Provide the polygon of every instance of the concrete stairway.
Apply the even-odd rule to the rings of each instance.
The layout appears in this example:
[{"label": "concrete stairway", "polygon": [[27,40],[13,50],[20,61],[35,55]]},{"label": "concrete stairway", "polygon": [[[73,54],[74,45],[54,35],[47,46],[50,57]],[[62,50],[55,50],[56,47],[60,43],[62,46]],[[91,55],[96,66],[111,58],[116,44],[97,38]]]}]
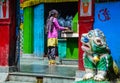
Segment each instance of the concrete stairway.
[{"label": "concrete stairway", "polygon": [[[44,65],[48,65],[48,58],[46,57],[41,58],[35,57],[28,57],[30,58],[26,57],[21,57],[20,60],[20,65],[26,65],[33,64]],[[68,65],[78,66],[78,60],[74,59],[62,59],[60,60],[58,56],[56,59],[56,64],[59,65],[65,65],[70,66]]]},{"label": "concrete stairway", "polygon": [[37,83],[37,78],[36,77],[28,76],[23,76],[25,75],[21,76],[16,74],[17,75],[13,75],[11,73],[8,77],[7,81],[6,81],[2,83]]},{"label": "concrete stairway", "polygon": [[77,67],[67,66],[58,66],[60,65],[56,66],[58,65],[55,66],[41,65],[42,66],[38,65],[21,65],[21,68],[19,72],[13,72],[9,73],[9,75],[6,81],[7,82],[1,82],[4,83],[73,83],[75,79],[75,73],[77,69]]},{"label": "concrete stairway", "polygon": [[20,71],[16,72],[13,72],[9,73],[8,77],[6,81],[7,82],[0,82],[1,83],[73,83],[75,79],[75,73],[78,68],[77,66],[69,65],[59,65],[51,66],[44,64],[46,65],[42,64],[43,65],[37,64],[26,64],[28,65],[24,64],[26,65],[20,65]]},{"label": "concrete stairway", "polygon": [[75,79],[75,74],[78,69],[78,63],[77,65],[78,61],[76,60],[62,60],[62,65],[61,63],[59,59],[60,58],[56,58],[56,60],[57,64],[54,66],[50,66],[48,65],[48,61],[47,57],[42,58],[34,57],[22,57],[20,58],[19,67],[18,65],[19,69],[17,72],[10,72],[8,76],[7,77],[5,82],[0,82],[1,83],[73,83]]}]

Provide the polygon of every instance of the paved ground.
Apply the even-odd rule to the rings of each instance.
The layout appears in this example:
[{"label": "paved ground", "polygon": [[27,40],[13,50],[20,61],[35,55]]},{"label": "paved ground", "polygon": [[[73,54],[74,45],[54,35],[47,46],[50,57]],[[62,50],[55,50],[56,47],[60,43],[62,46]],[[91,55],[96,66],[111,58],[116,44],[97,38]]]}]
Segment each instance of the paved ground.
[{"label": "paved ground", "polygon": [[71,66],[59,65],[50,66],[48,65],[38,65],[32,64],[34,65],[21,65],[20,70],[21,73],[28,73],[33,75],[42,76],[51,76],[60,77],[71,78],[75,78],[76,74],[75,76],[77,70],[79,69],[76,67]]},{"label": "paved ground", "polygon": [[64,77],[68,77],[72,78],[74,77],[75,79],[76,73],[77,69],[78,71],[78,66],[77,62],[78,63],[77,61],[73,61],[72,59],[72,61],[68,61],[67,63],[67,61],[62,64],[59,62],[59,58],[57,56],[56,60],[57,64],[53,66],[49,66],[48,63],[48,58],[46,57],[42,58],[41,59],[39,58],[21,58],[20,64],[19,69],[20,67],[20,71],[18,72],[22,73],[26,73],[39,75],[48,76],[53,76]]}]

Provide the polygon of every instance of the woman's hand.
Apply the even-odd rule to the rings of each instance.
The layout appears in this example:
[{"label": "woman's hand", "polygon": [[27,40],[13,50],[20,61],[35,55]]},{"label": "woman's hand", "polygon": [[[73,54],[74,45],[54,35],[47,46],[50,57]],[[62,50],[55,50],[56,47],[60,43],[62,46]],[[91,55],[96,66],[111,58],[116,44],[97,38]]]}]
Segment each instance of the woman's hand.
[{"label": "woman's hand", "polygon": [[67,27],[65,27],[64,30],[69,30],[69,28]]}]

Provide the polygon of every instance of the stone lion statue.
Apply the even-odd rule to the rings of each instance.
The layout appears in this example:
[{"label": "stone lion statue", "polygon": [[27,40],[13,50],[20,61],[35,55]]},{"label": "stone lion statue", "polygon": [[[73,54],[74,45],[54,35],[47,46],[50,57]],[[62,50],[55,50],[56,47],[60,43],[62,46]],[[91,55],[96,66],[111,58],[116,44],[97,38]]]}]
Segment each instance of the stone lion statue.
[{"label": "stone lion statue", "polygon": [[81,47],[84,52],[83,57],[85,70],[86,74],[83,77],[83,79],[88,79],[93,78],[95,80],[100,81],[105,80],[107,73],[112,67],[113,69],[113,62],[111,54],[110,56],[110,51],[107,45],[105,36],[104,36],[103,32],[98,29],[94,29],[96,30],[91,30],[87,33],[82,34],[81,40],[82,44],[82,46]]}]

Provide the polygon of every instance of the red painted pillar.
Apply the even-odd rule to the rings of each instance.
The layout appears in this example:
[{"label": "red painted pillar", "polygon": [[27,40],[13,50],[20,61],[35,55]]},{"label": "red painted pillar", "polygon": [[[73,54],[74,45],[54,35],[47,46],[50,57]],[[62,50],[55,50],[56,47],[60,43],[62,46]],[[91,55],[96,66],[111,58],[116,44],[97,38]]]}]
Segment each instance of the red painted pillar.
[{"label": "red painted pillar", "polygon": [[79,37],[78,41],[79,45],[79,62],[78,66],[79,64],[79,69],[82,70],[84,70],[83,56],[83,52],[81,48],[81,44],[82,46],[80,39],[81,39],[81,35],[84,33],[86,33],[90,30],[93,29],[94,15],[94,0],[79,0],[78,5],[78,7],[79,11],[78,9],[79,14],[78,12],[79,17],[78,15],[79,19]]},{"label": "red painted pillar", "polygon": [[11,23],[7,20],[3,20],[1,21],[0,19],[0,66],[8,66],[8,62],[9,52],[9,27],[10,29],[9,25]]},{"label": "red painted pillar", "polygon": [[1,13],[0,16],[1,14],[0,19],[0,66],[8,66],[9,51],[9,38],[10,40],[9,36],[9,33],[10,29],[9,31],[10,27],[10,20],[8,15],[10,14],[8,14],[9,10],[9,1],[3,0],[5,1],[0,1],[2,4],[2,8],[0,10]]},{"label": "red painted pillar", "polygon": [[16,32],[15,25],[15,21],[16,23],[15,18],[15,0],[4,0],[6,1],[2,3],[4,3],[1,9],[0,10],[1,13],[4,13],[2,14],[0,14],[1,15],[0,18],[0,69],[2,65],[2,67],[6,67],[9,66],[9,62],[10,60],[14,61],[14,60],[10,58],[13,57],[14,57],[15,53],[15,44],[16,46],[15,40],[16,42],[15,35],[15,30]]}]

